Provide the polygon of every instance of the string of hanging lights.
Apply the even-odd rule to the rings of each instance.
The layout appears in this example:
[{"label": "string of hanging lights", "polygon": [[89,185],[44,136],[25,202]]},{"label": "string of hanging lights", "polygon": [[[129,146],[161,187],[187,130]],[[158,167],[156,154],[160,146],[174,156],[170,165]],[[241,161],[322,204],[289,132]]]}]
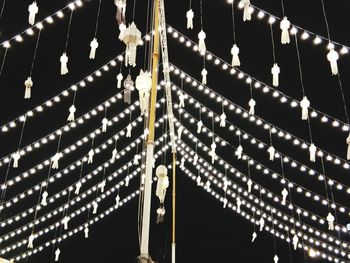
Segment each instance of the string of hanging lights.
[{"label": "string of hanging lights", "polygon": [[[263,82],[244,72],[236,67],[232,68],[230,64],[221,58],[210,52],[207,49],[205,53],[207,60],[212,62],[215,66],[219,67],[220,66],[223,71],[228,71],[232,75],[236,75],[238,79],[244,81],[248,84],[252,84],[255,89],[258,90],[264,94],[269,95],[273,98],[284,104],[288,102],[292,109],[297,109],[301,102],[276,89]],[[320,123],[328,124],[329,125],[344,132],[350,132],[350,126],[346,123],[332,116],[314,108],[310,106],[309,108],[311,112],[309,116],[314,119],[319,119]],[[173,38],[178,40],[178,42],[184,44],[187,48],[191,48],[195,53],[199,53],[197,44],[180,32],[169,25],[167,32],[173,36]]]}]

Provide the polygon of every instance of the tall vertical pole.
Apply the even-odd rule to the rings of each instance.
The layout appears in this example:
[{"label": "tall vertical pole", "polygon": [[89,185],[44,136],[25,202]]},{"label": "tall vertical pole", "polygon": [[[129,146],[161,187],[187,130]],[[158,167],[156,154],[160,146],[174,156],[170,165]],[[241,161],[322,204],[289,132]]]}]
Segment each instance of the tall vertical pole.
[{"label": "tall vertical pole", "polygon": [[154,29],[152,66],[152,80],[151,99],[149,111],[149,125],[148,129],[149,131],[148,138],[146,144],[146,164],[145,175],[144,196],[143,205],[142,226],[141,235],[140,254],[141,252],[140,258],[145,262],[152,262],[149,253],[149,240],[150,220],[151,204],[152,182],[152,168],[154,151],[155,129],[156,108],[157,92],[158,74],[159,52],[159,0],[154,0]]},{"label": "tall vertical pole", "polygon": [[173,180],[172,199],[172,243],[172,261],[170,262],[175,263],[176,261],[176,152],[173,152],[173,166],[172,173]]}]

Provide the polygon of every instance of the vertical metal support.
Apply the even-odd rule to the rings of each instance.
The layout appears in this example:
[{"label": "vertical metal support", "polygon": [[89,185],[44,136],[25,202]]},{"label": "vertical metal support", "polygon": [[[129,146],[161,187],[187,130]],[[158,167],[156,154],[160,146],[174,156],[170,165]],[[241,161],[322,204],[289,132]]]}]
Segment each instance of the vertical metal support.
[{"label": "vertical metal support", "polygon": [[175,263],[176,261],[176,153],[173,153],[173,162],[172,177],[173,181],[172,196],[172,263]]}]

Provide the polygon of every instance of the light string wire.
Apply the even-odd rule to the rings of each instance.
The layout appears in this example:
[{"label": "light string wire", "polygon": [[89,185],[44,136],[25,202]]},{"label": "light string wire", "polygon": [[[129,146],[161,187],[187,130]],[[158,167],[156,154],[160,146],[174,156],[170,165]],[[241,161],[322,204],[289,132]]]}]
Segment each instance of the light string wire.
[{"label": "light string wire", "polygon": [[6,0],[3,0],[3,1],[0,13],[0,21],[2,17],[4,12]]},{"label": "light string wire", "polygon": [[95,28],[94,37],[96,38],[99,26],[100,13],[101,9],[101,4],[102,0],[99,0],[98,5],[97,15],[96,20]]},{"label": "light string wire", "polygon": [[9,48],[6,48],[4,52],[4,55],[3,55],[1,64],[0,69],[0,80],[2,75],[2,74],[6,60],[7,55],[8,51]]},{"label": "light string wire", "polygon": [[[268,147],[268,144],[258,139],[245,131],[245,130],[241,129],[233,124],[227,120],[226,119],[226,123],[235,129],[239,130],[239,146],[241,143],[240,136],[242,133],[247,135],[247,136],[252,138],[252,139],[257,141],[259,145],[261,143],[264,147]],[[189,101],[192,100],[196,103],[189,103],[192,104],[196,104],[200,105],[199,110],[201,113],[202,109],[202,108],[210,112],[218,117],[219,115],[210,109],[194,98],[186,92],[184,93],[189,97],[190,97]],[[312,171],[314,173],[315,171],[307,165],[303,164],[296,160],[278,151],[277,153],[285,158],[289,158],[287,159],[290,160],[294,163],[300,165],[298,166],[303,167],[306,169],[310,172]],[[345,189],[349,187],[335,180],[331,179],[332,183],[336,183],[341,189]],[[322,181],[326,182],[329,179],[323,174],[319,173],[319,175],[323,177]],[[173,85],[176,89],[180,88],[174,84]],[[192,118],[194,117],[185,110],[187,114],[189,114]],[[271,133],[271,129],[269,129],[270,134]],[[292,166],[292,168],[296,168],[294,167]],[[318,177],[319,179],[320,181],[320,177]]]},{"label": "light string wire", "polygon": [[71,9],[70,17],[69,19],[67,31],[65,45],[64,52],[66,53],[68,46],[70,35],[72,21],[74,10],[75,9]]},{"label": "light string wire", "polygon": [[274,37],[273,28],[271,23],[267,24],[269,25],[271,37],[272,48],[272,52],[273,58],[274,63],[276,63],[276,59],[275,48]]},{"label": "light string wire", "polygon": [[[223,64],[224,69],[231,68],[230,73],[233,74],[232,75],[239,71],[238,79],[242,79],[246,78],[246,81],[255,81],[255,88],[259,89],[260,87],[264,87],[262,90],[263,94],[266,94],[272,91],[274,92],[270,93],[273,98],[278,98],[282,97],[281,102],[285,103],[287,100],[291,101],[291,107],[294,108],[301,102],[292,97],[287,95],[279,90],[272,87],[237,68],[232,68],[229,63],[225,61],[225,60],[206,50],[207,58],[208,60],[214,58],[213,63],[216,65]],[[338,127],[342,126],[341,129],[343,131],[350,131],[350,126],[344,122],[328,114],[314,108],[308,107],[313,111],[311,115],[312,118],[316,118],[320,119],[321,123],[327,123],[331,123],[332,127]],[[168,25],[168,33],[174,32],[173,37],[178,39],[181,43],[185,44],[188,48],[188,42],[190,46],[196,47],[194,51],[198,51],[197,44],[174,28]],[[181,38],[178,38],[179,34],[185,41],[180,41]],[[329,122],[329,119],[334,121]]]},{"label": "light string wire", "polygon": [[233,43],[236,43],[236,35],[235,20],[235,13],[234,6],[234,2],[233,0],[231,6],[232,22],[232,29]]},{"label": "light string wire", "polygon": [[31,65],[29,76],[32,76],[32,71],[33,73],[34,66],[36,59],[39,43],[42,30],[40,29],[38,33],[37,39],[34,51],[34,53]]}]

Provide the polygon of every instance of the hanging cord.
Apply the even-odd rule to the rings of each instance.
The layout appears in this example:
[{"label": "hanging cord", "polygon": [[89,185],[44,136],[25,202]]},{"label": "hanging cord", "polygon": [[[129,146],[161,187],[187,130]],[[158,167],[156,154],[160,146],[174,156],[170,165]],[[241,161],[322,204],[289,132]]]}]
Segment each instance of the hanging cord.
[{"label": "hanging cord", "polygon": [[2,74],[5,63],[8,50],[8,48],[6,48],[3,56],[1,65],[0,70],[0,76],[1,78]]},{"label": "hanging cord", "polygon": [[345,97],[342,83],[340,73],[338,70],[338,77],[339,87],[342,98],[342,99],[344,110],[345,115],[347,124],[350,125],[349,113],[348,112],[346,101]]},{"label": "hanging cord", "polygon": [[[165,134],[166,126],[167,122],[166,124],[165,119],[162,124],[162,128],[161,133],[163,135]],[[165,154],[162,154],[161,159],[161,163],[164,164],[165,162]],[[163,107],[162,111],[164,117],[166,110],[165,104],[163,104]],[[163,140],[161,144],[163,149],[164,146],[164,141],[166,140]],[[163,98],[165,99],[165,92]]]},{"label": "hanging cord", "polygon": [[325,187],[326,197],[328,201],[327,202],[328,211],[329,213],[331,209],[330,207],[329,196],[327,183],[328,177],[327,179],[325,168],[323,156],[320,157],[321,161],[322,171],[324,178],[324,183]]},{"label": "hanging cord", "polygon": [[273,141],[272,136],[271,125],[269,128],[269,136],[270,146],[274,145],[273,144]]},{"label": "hanging cord", "polygon": [[247,165],[248,177],[250,180],[251,176],[250,161],[250,160],[249,156],[248,158],[247,156]]},{"label": "hanging cord", "polygon": [[215,143],[215,137],[214,139],[215,135],[215,118],[213,113],[212,118],[212,134],[213,132],[212,137],[212,142]]},{"label": "hanging cord", "polygon": [[[304,260],[306,262],[308,262],[308,257],[307,259],[305,248],[304,250],[305,243],[304,242],[304,238],[301,238],[302,242],[302,244],[303,250],[302,248],[303,252]],[[300,213],[298,213],[298,221],[301,222],[300,215]]]},{"label": "hanging cord", "polygon": [[133,3],[133,22],[135,20],[135,16],[136,6],[136,0],[134,0]]},{"label": "hanging cord", "polygon": [[253,211],[253,233],[257,232],[256,231],[256,225],[255,212],[255,208]]},{"label": "hanging cord", "polygon": [[192,0],[189,0],[189,7],[191,10],[192,6]]},{"label": "hanging cord", "polygon": [[83,172],[84,163],[85,162],[81,161],[81,165],[80,170],[79,178],[78,182],[81,180]]},{"label": "hanging cord", "polygon": [[70,35],[70,31],[71,27],[72,19],[74,11],[72,8],[69,21],[68,26],[66,38],[66,41],[64,51],[66,53],[68,45]]},{"label": "hanging cord", "polygon": [[101,8],[101,1],[103,0],[99,0],[98,7],[96,22],[95,29],[94,37],[96,38],[98,30],[99,25],[99,21]]},{"label": "hanging cord", "polygon": [[37,52],[39,44],[39,42],[41,34],[41,28],[38,33],[38,35],[35,48],[32,62],[30,71],[29,76],[31,76],[33,71],[34,65],[36,60]]},{"label": "hanging cord", "polygon": [[[297,36],[297,34],[294,35],[295,40],[297,55],[298,61],[299,73],[303,97],[305,97],[305,92],[302,69],[301,62],[299,46]],[[309,115],[307,119],[308,123],[309,134],[311,145],[313,142],[313,138],[312,133],[311,122],[309,117]]]},{"label": "hanging cord", "polygon": [[284,168],[283,159],[282,155],[280,155],[280,159],[281,169],[281,173],[283,180],[285,179],[285,175]]},{"label": "hanging cord", "polygon": [[[225,166],[225,176],[224,180],[225,179],[224,181],[226,184],[227,180],[227,169]],[[227,187],[225,187],[224,195],[225,201],[227,198]]]},{"label": "hanging cord", "polygon": [[[149,24],[150,10],[150,0],[148,0],[147,3],[147,8],[146,25],[146,31],[147,33],[149,32],[150,22]],[[145,41],[144,54],[144,65],[143,67],[145,71],[146,69],[148,53],[148,48],[149,44],[148,42],[150,41]],[[150,39],[151,37],[152,33],[151,35],[150,33]]]},{"label": "hanging cord", "polygon": [[270,22],[269,24],[271,36],[272,47],[272,51],[274,63],[276,63],[276,59],[275,48],[274,37],[272,24]]},{"label": "hanging cord", "polygon": [[281,5],[283,17],[285,17],[285,11],[284,2],[285,1],[281,0]]},{"label": "hanging cord", "polygon": [[250,82],[250,94],[252,100],[253,98],[253,91],[252,82]]},{"label": "hanging cord", "polygon": [[331,39],[330,34],[329,25],[326,13],[324,1],[325,0],[321,0],[322,7],[324,19],[326,27],[329,44],[330,42],[331,44],[330,39]]},{"label": "hanging cord", "polygon": [[[38,198],[37,204],[34,215],[33,220],[33,224],[31,232],[31,235],[34,234],[35,230],[35,225],[36,227],[35,221],[36,221],[39,209],[41,197],[43,192],[43,185],[41,185]],[[49,168],[49,174],[51,169],[52,168]]]},{"label": "hanging cord", "polygon": [[[53,262],[54,252],[55,254],[55,247],[56,243],[55,241],[52,245],[51,253],[50,258],[50,259],[49,263]],[[57,235],[57,231],[59,227],[58,228],[56,225],[55,230],[54,240],[56,240]]]},{"label": "hanging cord", "polygon": [[3,0],[3,1],[0,13],[0,21],[1,19],[2,18],[5,7],[6,0]]},{"label": "hanging cord", "polygon": [[273,232],[273,236],[274,252],[276,256],[277,254],[277,249],[276,238],[275,233],[274,220],[273,213],[272,209],[273,211],[272,207],[270,207],[271,217],[272,220],[271,220]]},{"label": "hanging cord", "polygon": [[203,31],[203,0],[200,0],[200,16],[201,28]]},{"label": "hanging cord", "polygon": [[287,239],[289,240],[288,244],[289,256],[289,262],[292,263],[293,263],[292,254],[292,252],[291,245],[292,247],[291,242],[290,233],[288,230],[287,235]]},{"label": "hanging cord", "polygon": [[[49,181],[51,174],[52,165],[52,161],[50,159],[50,162],[48,174],[46,182],[45,191],[48,191]],[[56,153],[59,153],[61,142],[62,136],[62,132],[61,130],[58,138],[57,148]]]},{"label": "hanging cord", "polygon": [[236,43],[236,36],[235,21],[235,16],[234,5],[234,1],[232,1],[231,9],[232,17],[232,22],[233,38],[233,43]]}]

